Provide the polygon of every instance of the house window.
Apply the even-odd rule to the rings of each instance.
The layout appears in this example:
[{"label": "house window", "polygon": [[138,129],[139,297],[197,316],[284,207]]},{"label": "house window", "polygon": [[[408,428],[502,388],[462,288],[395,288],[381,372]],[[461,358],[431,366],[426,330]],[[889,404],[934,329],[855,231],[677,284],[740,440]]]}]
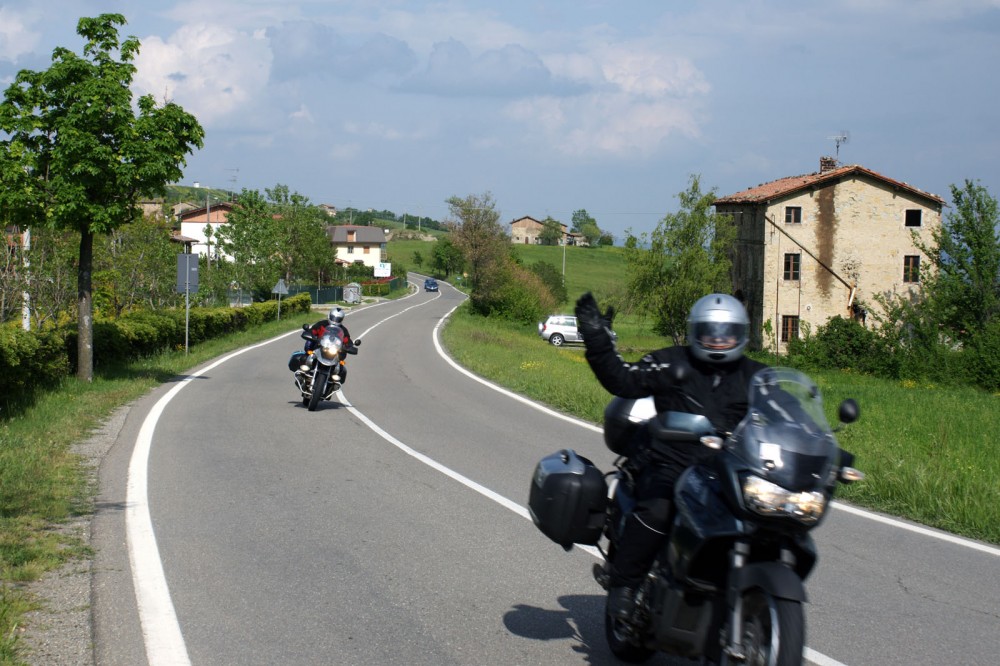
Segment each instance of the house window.
[{"label": "house window", "polygon": [[799,332],[799,316],[785,315],[782,317],[781,342],[786,343],[793,339],[798,338]]},{"label": "house window", "polygon": [[784,263],[783,276],[785,281],[798,281],[800,278],[800,253],[786,253],[784,256]]},{"label": "house window", "polygon": [[363,250],[363,254],[365,254],[366,255],[370,253],[370,247],[368,246],[364,246]]},{"label": "house window", "polygon": [[801,217],[802,209],[798,206],[787,206],[785,209],[785,224],[801,224]]},{"label": "house window", "polygon": [[356,248],[352,245],[348,245],[350,246],[347,246],[347,254],[354,254],[354,249]]},{"label": "house window", "polygon": [[909,209],[905,211],[905,227],[922,227],[922,211],[919,209]]},{"label": "house window", "polygon": [[907,283],[915,283],[919,282],[919,271],[920,259],[919,255],[904,255],[903,281]]},{"label": "house window", "polygon": [[351,230],[347,232],[347,242],[351,243],[356,242],[356,232],[352,230]]}]

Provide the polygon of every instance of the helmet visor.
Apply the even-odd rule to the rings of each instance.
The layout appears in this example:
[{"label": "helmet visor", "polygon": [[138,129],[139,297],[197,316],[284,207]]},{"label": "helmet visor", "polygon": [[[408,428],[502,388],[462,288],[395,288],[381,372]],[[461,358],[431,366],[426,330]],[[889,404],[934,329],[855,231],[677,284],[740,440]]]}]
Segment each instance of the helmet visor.
[{"label": "helmet visor", "polygon": [[711,351],[727,351],[735,348],[741,344],[747,333],[747,324],[724,322],[699,322],[694,325],[694,342],[704,349]]}]

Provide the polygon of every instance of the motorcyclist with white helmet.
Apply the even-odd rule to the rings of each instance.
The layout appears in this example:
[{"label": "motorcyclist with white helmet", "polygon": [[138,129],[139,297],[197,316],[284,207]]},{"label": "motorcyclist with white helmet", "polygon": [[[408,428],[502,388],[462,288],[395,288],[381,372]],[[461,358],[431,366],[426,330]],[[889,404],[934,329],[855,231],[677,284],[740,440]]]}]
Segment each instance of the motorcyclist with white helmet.
[{"label": "motorcyclist with white helmet", "polygon": [[[305,351],[309,352],[318,346],[318,341],[329,328],[335,327],[339,329],[341,338],[344,344],[341,354],[341,361],[346,357],[346,351],[352,346],[353,342],[347,327],[343,323],[346,313],[343,309],[338,306],[331,309],[327,318],[319,321],[312,325],[309,329],[316,341],[307,340],[305,344]],[[346,364],[342,362],[339,366],[339,373],[334,376],[334,381],[339,381],[342,385],[346,379]],[[310,354],[309,362],[313,364],[314,360]],[[303,367],[304,371],[311,368]]]},{"label": "motorcyclist with white helmet", "polygon": [[[672,411],[705,414],[718,429],[732,431],[747,411],[747,385],[754,373],[766,366],[743,355],[748,339],[749,319],[742,303],[730,295],[712,294],[702,297],[693,305],[688,316],[687,345],[667,347],[651,353],[634,363],[627,362],[618,354],[610,333],[614,310],[602,314],[593,296],[588,291],[576,303],[576,316],[586,347],[586,358],[599,382],[612,394],[625,398],[653,397],[657,412]],[[646,575],[669,530],[674,483],[686,468],[712,455],[712,450],[697,444],[666,446],[646,443],[632,459],[638,471],[635,475],[637,505],[626,521],[623,536],[609,573],[608,613],[618,618],[628,619],[634,607],[636,590]],[[678,376],[683,376],[683,394],[678,389]]]}]

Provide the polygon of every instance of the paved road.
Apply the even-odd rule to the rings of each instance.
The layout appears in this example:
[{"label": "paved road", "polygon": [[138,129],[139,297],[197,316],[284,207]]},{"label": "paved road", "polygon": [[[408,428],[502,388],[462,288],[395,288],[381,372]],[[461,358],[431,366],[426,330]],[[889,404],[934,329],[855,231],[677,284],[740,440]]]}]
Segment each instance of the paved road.
[{"label": "paved road", "polygon": [[[594,557],[581,549],[566,553],[539,534],[523,513],[532,469],[542,455],[571,446],[608,470],[611,459],[598,432],[515,400],[458,371],[437,352],[433,330],[463,297],[442,282],[442,290],[354,311],[346,321],[353,335],[364,339],[340,402],[326,403],[311,414],[300,403],[285,362],[300,340],[294,335],[256,347],[197,373],[195,378],[156,391],[133,408],[101,470],[102,490],[92,533],[98,552],[94,580],[95,649],[99,665],[144,664],[146,651],[167,663],[233,664],[614,664],[603,642],[601,591],[589,576]],[[975,549],[838,509],[817,534],[822,562],[810,583],[808,656],[818,664],[988,664],[1000,653],[1000,558],[996,549]],[[134,517],[148,507],[153,533],[144,536]],[[146,472],[146,492],[136,495],[136,469]],[[148,440],[148,465],[136,467],[136,454]],[[139,623],[138,587],[146,624]],[[653,664],[689,663],[660,658]],[[145,538],[154,550],[134,546]]]}]

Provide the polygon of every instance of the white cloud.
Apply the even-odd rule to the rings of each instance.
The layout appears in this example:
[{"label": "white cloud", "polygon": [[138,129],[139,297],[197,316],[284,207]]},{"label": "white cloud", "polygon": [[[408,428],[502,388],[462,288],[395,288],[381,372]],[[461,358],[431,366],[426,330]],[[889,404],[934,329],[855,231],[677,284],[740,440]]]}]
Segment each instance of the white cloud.
[{"label": "white cloud", "polygon": [[600,93],[581,98],[540,98],[512,103],[505,110],[509,118],[528,126],[530,135],[539,134],[551,149],[567,156],[580,157],[643,157],[657,152],[665,140],[674,135],[697,137],[701,130],[691,105],[671,100],[642,101],[621,93]]},{"label": "white cloud", "polygon": [[361,143],[351,142],[352,143],[336,144],[331,146],[328,151],[331,160],[345,162],[354,160],[361,156],[363,149]]},{"label": "white cloud", "polygon": [[668,138],[676,135],[695,137],[700,136],[702,117],[700,110],[707,100],[711,87],[702,73],[689,59],[671,54],[654,45],[622,42],[614,45],[604,44],[585,52],[554,54],[545,57],[545,62],[555,74],[575,81],[589,90],[586,94],[561,98],[549,96],[520,100],[507,105],[504,110],[508,118],[528,127],[534,141],[545,140],[556,152],[577,157],[597,156],[612,157],[647,156],[657,152]]},{"label": "white cloud", "polygon": [[21,55],[32,52],[40,41],[40,33],[34,30],[30,30],[27,26],[31,21],[22,14],[8,7],[0,6],[0,58],[13,62]]},{"label": "white cloud", "polygon": [[667,96],[678,98],[687,98],[705,94],[710,91],[710,87],[702,74],[689,59],[640,47],[618,46],[604,49],[596,54],[600,61],[602,71],[606,79],[627,94],[655,99]]},{"label": "white cloud", "polygon": [[153,36],[142,39],[141,52],[136,60],[137,70],[134,85],[142,93],[150,93],[160,101],[165,98],[176,102],[198,118],[203,126],[209,126],[219,119],[254,108],[269,79],[271,53],[262,34],[248,34],[217,25],[191,24],[181,28],[166,40]]}]

